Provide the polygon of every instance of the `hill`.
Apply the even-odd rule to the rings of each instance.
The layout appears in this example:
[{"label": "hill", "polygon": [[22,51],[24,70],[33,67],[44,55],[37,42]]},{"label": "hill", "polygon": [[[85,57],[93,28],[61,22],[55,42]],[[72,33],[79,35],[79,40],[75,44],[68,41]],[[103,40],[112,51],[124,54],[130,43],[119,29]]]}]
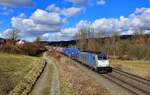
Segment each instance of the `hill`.
[{"label": "hill", "polygon": [[[68,41],[41,41],[40,43],[45,45],[54,46],[68,47],[74,45],[76,45],[79,40],[70,40]],[[135,35],[121,35],[119,38],[122,40],[132,40],[132,38],[138,38],[141,36]],[[103,38],[90,38],[85,40],[93,39],[98,40],[102,40],[111,39],[111,37],[107,37]],[[144,35],[145,38],[150,37],[150,35]]]},{"label": "hill", "polygon": [[72,40],[68,41],[41,41],[41,44],[52,46],[56,46],[67,47],[71,45],[75,45],[76,44],[76,40]]}]

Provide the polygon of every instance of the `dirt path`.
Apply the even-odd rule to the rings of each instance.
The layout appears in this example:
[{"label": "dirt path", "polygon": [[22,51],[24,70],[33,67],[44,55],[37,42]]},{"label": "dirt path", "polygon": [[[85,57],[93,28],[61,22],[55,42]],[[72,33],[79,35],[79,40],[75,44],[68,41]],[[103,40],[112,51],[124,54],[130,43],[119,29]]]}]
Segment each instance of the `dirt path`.
[{"label": "dirt path", "polygon": [[58,69],[56,65],[53,61],[48,58],[47,58],[46,54],[44,54],[45,58],[47,61],[49,63],[53,65],[53,71],[52,78],[51,87],[50,91],[51,89],[50,93],[51,91],[50,95],[60,95],[60,88],[59,77],[59,73]]},{"label": "dirt path", "polygon": [[48,70],[48,66],[46,66],[43,73],[42,74],[35,85],[31,93],[31,95],[42,95],[42,92],[45,87],[46,87],[45,84],[47,84],[47,80]]},{"label": "dirt path", "polygon": [[50,91],[49,95],[60,95],[60,91],[59,80],[59,72],[57,68],[55,63],[53,63],[48,57],[47,59],[46,53],[44,53],[43,58],[46,59],[47,63],[48,64],[53,64],[50,66],[53,66],[52,80],[50,84],[46,84],[49,83],[48,80],[49,65],[46,66],[45,70],[44,71],[34,87],[30,95],[43,95],[44,88],[45,90],[47,86],[47,85],[51,85],[51,89],[48,90],[50,90],[49,93]]},{"label": "dirt path", "polygon": [[60,89],[59,76],[59,72],[57,68],[55,63],[52,63],[54,67],[53,76],[52,82],[51,87],[52,85],[51,91],[51,95],[60,95]]}]

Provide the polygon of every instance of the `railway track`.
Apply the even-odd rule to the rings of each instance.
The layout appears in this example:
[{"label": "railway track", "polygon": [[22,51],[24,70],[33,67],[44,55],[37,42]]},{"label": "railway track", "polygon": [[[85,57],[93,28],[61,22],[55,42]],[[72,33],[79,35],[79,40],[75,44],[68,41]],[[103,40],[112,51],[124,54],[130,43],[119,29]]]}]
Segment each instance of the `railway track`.
[{"label": "railway track", "polygon": [[[97,76],[98,77],[97,75],[101,76],[111,82],[114,83],[122,88],[126,90],[130,93],[132,94],[130,95],[150,95],[150,80],[145,79],[141,77],[137,76],[133,74],[131,74],[121,70],[113,68],[113,72],[111,73],[106,74],[102,74],[96,73],[98,74],[94,76],[94,72],[97,72],[93,70],[94,71],[93,74],[90,75],[93,77]],[[75,61],[79,63],[81,63],[79,64],[85,67],[89,67],[76,60],[73,61]],[[87,68],[90,70],[91,70],[91,68]],[[78,63],[77,65],[79,65]]]},{"label": "railway track", "polygon": [[150,80],[145,79],[135,75],[122,71],[118,69],[113,69],[113,72],[105,75],[102,75],[102,76],[111,81],[124,88],[136,95],[150,95]]}]

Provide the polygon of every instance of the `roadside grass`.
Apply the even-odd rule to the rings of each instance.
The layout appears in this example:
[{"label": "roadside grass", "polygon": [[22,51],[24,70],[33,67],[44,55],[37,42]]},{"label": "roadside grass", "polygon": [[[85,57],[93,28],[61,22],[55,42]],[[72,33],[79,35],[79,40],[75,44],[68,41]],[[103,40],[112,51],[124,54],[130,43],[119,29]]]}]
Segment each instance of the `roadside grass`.
[{"label": "roadside grass", "polygon": [[[68,75],[67,71],[64,69],[68,69],[61,66],[63,65],[61,65],[57,62],[54,63],[57,65],[60,75],[60,89],[61,95],[75,95],[75,94],[72,87],[70,87],[71,85],[69,81],[69,79],[72,77],[68,76]],[[61,62],[61,64],[62,64],[62,63]]]},{"label": "roadside grass", "polygon": [[111,65],[116,68],[123,70],[136,75],[149,79],[150,79],[150,61],[135,60],[110,60]]},{"label": "roadside grass", "polygon": [[[84,74],[86,73],[84,72],[78,68],[75,64],[73,60],[71,60],[68,58],[60,54],[56,53],[55,56],[53,56],[53,59],[57,65],[58,69],[59,69],[60,77],[60,81],[61,95],[110,95],[109,91],[108,91],[103,87],[95,82],[92,78]],[[51,54],[53,55],[55,54]]]},{"label": "roadside grass", "polygon": [[52,81],[53,67],[53,65],[51,64],[47,64],[48,66],[48,71],[47,82],[46,86],[43,90],[42,95],[50,95],[51,91],[50,88],[51,90],[51,85],[50,85]]},{"label": "roadside grass", "polygon": [[0,95],[8,95],[10,92],[11,91],[16,87],[17,84],[18,86],[18,82],[19,84],[21,80],[24,80],[24,76],[26,76],[31,69],[32,71],[32,69],[34,65],[33,62],[34,64],[37,60],[37,58],[35,57],[31,57],[22,55],[18,55],[10,54],[0,53]]}]

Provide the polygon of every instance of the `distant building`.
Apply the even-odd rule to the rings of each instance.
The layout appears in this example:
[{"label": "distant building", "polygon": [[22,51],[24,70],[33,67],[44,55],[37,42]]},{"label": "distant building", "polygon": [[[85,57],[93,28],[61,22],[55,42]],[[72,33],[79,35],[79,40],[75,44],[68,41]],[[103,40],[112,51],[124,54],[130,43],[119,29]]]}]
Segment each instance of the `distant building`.
[{"label": "distant building", "polygon": [[20,40],[16,42],[16,45],[24,45],[25,43],[25,41],[21,40]]}]

